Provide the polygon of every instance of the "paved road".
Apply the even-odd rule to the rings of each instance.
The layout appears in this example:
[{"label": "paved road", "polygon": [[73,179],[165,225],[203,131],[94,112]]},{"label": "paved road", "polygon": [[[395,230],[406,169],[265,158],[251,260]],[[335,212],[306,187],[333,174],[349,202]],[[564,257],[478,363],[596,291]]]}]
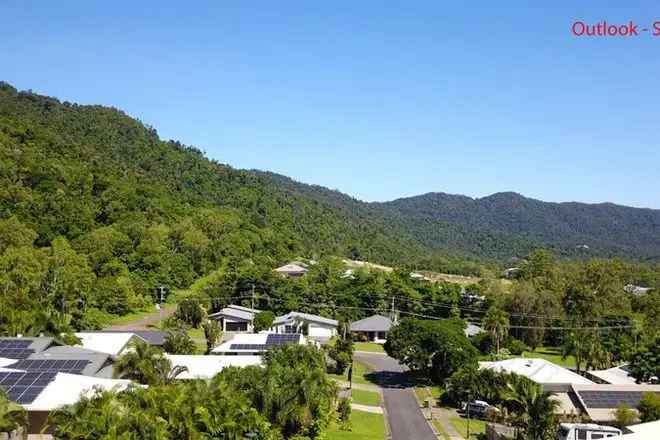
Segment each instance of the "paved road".
[{"label": "paved road", "polygon": [[391,432],[391,440],[437,440],[437,439],[421,412],[413,391],[407,382],[401,366],[395,359],[379,354],[355,353],[354,357],[361,362],[366,363],[374,369],[373,380],[383,388],[383,395]]}]

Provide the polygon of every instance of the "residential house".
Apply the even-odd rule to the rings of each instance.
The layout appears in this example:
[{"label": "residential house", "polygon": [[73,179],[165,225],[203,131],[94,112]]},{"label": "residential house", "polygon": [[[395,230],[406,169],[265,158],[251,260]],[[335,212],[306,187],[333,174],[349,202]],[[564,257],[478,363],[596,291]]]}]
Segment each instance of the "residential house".
[{"label": "residential house", "polygon": [[250,308],[236,305],[229,305],[218,312],[209,315],[208,318],[220,321],[224,332],[254,332],[253,321],[256,314],[260,313],[260,310]]},{"label": "residential house", "polygon": [[372,316],[350,323],[350,332],[359,338],[357,339],[363,338],[369,341],[382,343],[386,340],[389,331],[393,324],[392,320],[388,317],[380,315],[372,315]]},{"label": "residential house", "polygon": [[[234,337],[215,348],[211,352],[212,355],[247,357],[251,358],[255,357],[259,358],[261,354],[273,348],[289,344],[308,345],[309,343],[302,334],[279,334],[263,332],[257,334],[241,333],[234,335]],[[251,362],[250,358],[244,362]]]},{"label": "residential house", "polygon": [[321,316],[297,312],[290,312],[287,314],[276,318],[273,323],[271,330],[275,333],[281,334],[298,333],[306,335],[322,341],[329,339],[337,335],[339,321],[327,318]]},{"label": "residential house", "polygon": [[107,332],[79,332],[74,334],[81,340],[80,347],[90,350],[102,353],[106,353],[112,356],[119,356],[130,349],[131,343],[140,341],[147,342],[133,332],[119,332],[115,333]]},{"label": "residential house", "polygon": [[180,366],[188,369],[175,378],[183,380],[190,379],[211,379],[225,368],[232,366],[240,367],[255,366],[261,366],[262,362],[261,356],[257,355],[221,356],[195,355],[174,355],[166,354],[165,356],[169,359],[173,367]]},{"label": "residential house", "polygon": [[598,423],[612,423],[615,419],[615,411],[620,404],[625,404],[631,408],[635,408],[646,392],[653,392],[660,393],[660,385],[636,384],[604,384],[596,383],[574,372],[543,359],[535,359],[516,358],[495,362],[479,362],[480,368],[487,368],[525,376],[542,386],[544,390],[552,393],[552,398],[558,401],[560,405],[558,412],[567,415],[580,415]]},{"label": "residential house", "polygon": [[299,261],[293,261],[275,269],[275,271],[281,275],[289,277],[302,277],[307,273],[309,269],[307,264]]}]

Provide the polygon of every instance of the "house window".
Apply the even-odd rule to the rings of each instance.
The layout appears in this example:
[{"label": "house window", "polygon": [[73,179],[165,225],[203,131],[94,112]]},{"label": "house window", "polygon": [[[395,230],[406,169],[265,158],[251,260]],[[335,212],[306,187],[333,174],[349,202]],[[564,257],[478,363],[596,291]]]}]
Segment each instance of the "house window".
[{"label": "house window", "polygon": [[285,328],[285,333],[297,333],[297,329],[295,325],[286,325]]},{"label": "house window", "polygon": [[243,332],[247,331],[247,323],[245,322],[226,322],[226,331],[237,332]]}]

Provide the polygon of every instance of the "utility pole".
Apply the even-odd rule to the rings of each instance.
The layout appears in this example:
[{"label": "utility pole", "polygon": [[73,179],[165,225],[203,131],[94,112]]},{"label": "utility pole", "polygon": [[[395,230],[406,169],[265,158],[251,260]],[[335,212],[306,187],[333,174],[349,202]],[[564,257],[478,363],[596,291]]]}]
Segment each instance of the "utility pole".
[{"label": "utility pole", "polygon": [[252,287],[251,304],[251,308],[254,309],[255,293],[255,287],[254,283],[252,283]]},{"label": "utility pole", "polygon": [[395,298],[396,297],[392,296],[391,309],[391,320],[394,324],[396,322],[395,305]]},{"label": "utility pole", "polygon": [[468,391],[468,400],[466,408],[467,418],[467,436],[466,436],[468,440],[470,439],[470,394]]}]

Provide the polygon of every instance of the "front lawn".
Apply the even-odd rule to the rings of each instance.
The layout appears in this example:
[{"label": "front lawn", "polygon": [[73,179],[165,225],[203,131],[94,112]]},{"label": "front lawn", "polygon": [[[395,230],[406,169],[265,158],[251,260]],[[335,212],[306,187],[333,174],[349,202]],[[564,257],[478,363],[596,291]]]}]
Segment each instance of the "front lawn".
[{"label": "front lawn", "polygon": [[[485,432],[486,422],[482,420],[474,419],[470,419],[470,439],[474,438],[475,440],[478,436],[478,434]],[[464,418],[450,418],[449,421],[456,430],[463,438],[467,438],[467,426],[468,420]]]},{"label": "front lawn", "polygon": [[[366,378],[365,375],[370,373],[371,369],[365,365],[357,361],[353,361],[353,374],[352,379],[353,383],[364,384],[368,384],[372,385],[373,383]],[[346,382],[348,382],[348,368],[343,375],[329,374],[329,377]]]},{"label": "front lawn", "polygon": [[352,398],[352,402],[358,404],[372,406],[380,406],[380,393],[376,392],[369,391],[357,389],[352,389],[351,392]]},{"label": "front lawn", "polygon": [[382,344],[379,344],[371,342],[354,342],[354,350],[357,351],[369,352],[380,353],[385,353],[384,349]]},{"label": "front lawn", "polygon": [[338,426],[334,426],[327,431],[326,440],[385,440],[385,424],[383,415],[353,410],[351,414],[351,431],[342,431]]}]

